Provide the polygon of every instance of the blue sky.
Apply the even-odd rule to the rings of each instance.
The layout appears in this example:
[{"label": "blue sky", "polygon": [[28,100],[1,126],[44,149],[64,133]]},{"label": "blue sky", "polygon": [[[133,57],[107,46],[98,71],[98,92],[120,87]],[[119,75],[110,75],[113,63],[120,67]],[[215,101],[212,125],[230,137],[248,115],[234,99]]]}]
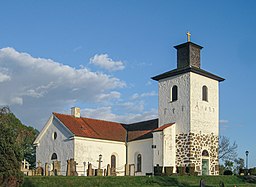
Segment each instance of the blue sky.
[{"label": "blue sky", "polygon": [[256,166],[255,122],[256,110],[255,92],[256,88],[255,79],[256,57],[255,52],[256,34],[256,2],[252,0],[244,1],[152,1],[148,0],[132,1],[94,1],[30,1],[0,1],[0,8],[0,105],[10,105],[12,111],[21,119],[23,123],[41,129],[52,112],[68,113],[71,106],[80,106],[84,116],[124,122],[132,122],[157,117],[158,102],[157,97],[157,82],[150,80],[151,77],[172,69],[176,68],[176,50],[172,47],[186,41],[186,32],[191,31],[191,41],[204,47],[201,53],[201,60],[202,68],[225,78],[224,82],[220,83],[220,134],[229,137],[232,141],[236,141],[239,147],[239,156],[245,158],[245,150],[249,150],[249,166]]}]

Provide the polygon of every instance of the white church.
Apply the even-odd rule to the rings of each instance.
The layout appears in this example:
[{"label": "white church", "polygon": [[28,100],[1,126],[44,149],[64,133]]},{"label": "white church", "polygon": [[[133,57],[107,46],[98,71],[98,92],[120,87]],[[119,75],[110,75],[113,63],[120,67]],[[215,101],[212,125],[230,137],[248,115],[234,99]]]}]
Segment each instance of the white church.
[{"label": "white church", "polygon": [[178,168],[185,168],[189,166],[193,166],[195,171],[200,175],[219,175],[218,149],[219,127],[219,82],[224,81],[224,79],[200,68],[200,51],[203,47],[191,42],[189,36],[187,42],[174,47],[177,51],[177,68],[153,77],[151,79],[158,81],[158,99],[159,105],[158,114],[159,118],[130,124],[126,124],[82,117],[79,108],[73,107],[70,115],[57,113],[53,113],[34,142],[36,146],[36,160],[44,165],[57,160],[60,164],[60,173],[66,176],[67,164],[67,160],[72,159],[76,160],[76,168],[78,175],[86,175],[86,170],[89,162],[93,168],[97,169],[100,161],[101,169],[106,169],[108,164],[116,175],[127,175],[127,168],[129,170],[128,175],[139,175],[154,174],[156,168],[160,168],[161,172],[165,173],[165,168],[172,168],[172,172],[176,173]]}]

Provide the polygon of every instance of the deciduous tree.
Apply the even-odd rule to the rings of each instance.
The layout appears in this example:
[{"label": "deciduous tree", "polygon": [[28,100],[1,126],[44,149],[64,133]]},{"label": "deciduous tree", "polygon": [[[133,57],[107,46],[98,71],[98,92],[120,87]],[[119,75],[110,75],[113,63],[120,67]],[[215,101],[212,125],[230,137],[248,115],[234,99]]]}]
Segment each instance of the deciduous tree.
[{"label": "deciduous tree", "polygon": [[22,180],[22,174],[20,171],[20,166],[21,162],[24,158],[33,166],[35,166],[35,149],[32,144],[35,138],[38,133],[38,131],[31,127],[28,127],[22,124],[19,119],[17,119],[13,113],[12,114],[8,107],[2,107],[0,110],[0,186],[12,186],[19,185]]},{"label": "deciduous tree", "polygon": [[231,145],[229,138],[228,138],[224,136],[220,136],[219,141],[219,160],[223,161],[224,163],[226,160],[230,161],[234,161],[237,157],[237,147],[238,147],[236,143],[237,142],[233,142]]}]

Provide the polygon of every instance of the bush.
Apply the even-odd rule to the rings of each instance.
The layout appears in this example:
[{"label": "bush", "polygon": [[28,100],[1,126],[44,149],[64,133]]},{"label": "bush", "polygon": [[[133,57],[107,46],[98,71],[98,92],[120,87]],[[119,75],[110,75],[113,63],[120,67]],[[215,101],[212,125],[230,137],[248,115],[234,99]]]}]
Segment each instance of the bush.
[{"label": "bush", "polygon": [[225,170],[223,174],[226,175],[232,175],[234,173],[230,170]]},{"label": "bush", "polygon": [[243,168],[240,168],[239,171],[239,175],[246,173],[245,172]]},{"label": "bush", "polygon": [[250,175],[256,175],[256,168],[250,168],[249,171]]}]

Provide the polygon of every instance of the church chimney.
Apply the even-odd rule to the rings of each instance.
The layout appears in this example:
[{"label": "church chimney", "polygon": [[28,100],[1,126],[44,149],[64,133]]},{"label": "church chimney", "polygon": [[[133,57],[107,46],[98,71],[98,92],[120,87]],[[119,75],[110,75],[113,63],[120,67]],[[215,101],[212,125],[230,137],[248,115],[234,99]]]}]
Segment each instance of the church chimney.
[{"label": "church chimney", "polygon": [[71,110],[71,115],[77,118],[80,118],[80,108],[76,107],[72,107]]},{"label": "church chimney", "polygon": [[177,66],[178,70],[180,68],[192,67],[200,68],[200,51],[203,47],[200,46],[191,42],[190,39],[190,35],[191,35],[188,31],[187,34],[187,42],[173,47],[177,49]]}]

